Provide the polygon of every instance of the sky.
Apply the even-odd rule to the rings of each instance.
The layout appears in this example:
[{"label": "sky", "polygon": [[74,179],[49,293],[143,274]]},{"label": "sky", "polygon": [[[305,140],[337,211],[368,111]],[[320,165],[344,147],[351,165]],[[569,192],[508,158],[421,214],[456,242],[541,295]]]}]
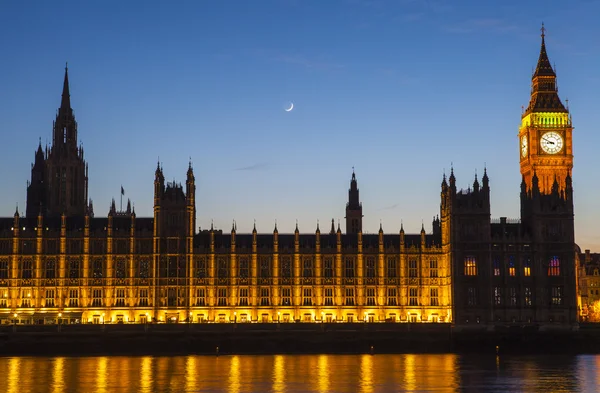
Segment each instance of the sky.
[{"label": "sky", "polygon": [[[196,178],[197,225],[204,229],[213,225],[228,232],[236,219],[238,232],[250,232],[255,219],[258,232],[272,232],[276,220],[280,234],[293,231],[297,220],[301,232],[314,232],[318,219],[322,229],[328,229],[332,218],[343,222],[353,166],[356,172],[364,216],[363,232],[376,233],[381,222],[385,232],[398,232],[402,222],[407,233],[420,231],[422,222],[429,233],[433,216],[439,213],[441,179],[453,166],[459,188],[467,188],[486,167],[490,178],[492,217],[519,218],[520,183],[518,130],[522,108],[528,104],[533,70],[539,56],[541,23],[545,24],[548,55],[556,67],[560,98],[568,101],[574,124],[574,171],[576,243],[600,253],[598,193],[599,135],[597,131],[600,51],[600,1],[514,1],[377,0],[143,1],[5,1],[0,4],[0,116],[2,123],[0,150],[0,216],[13,216],[16,203],[23,212],[30,169],[39,140],[51,142],[52,124],[59,106],[65,65],[68,61],[71,99],[89,168],[89,193],[97,216],[106,216],[113,196],[118,208],[121,184],[139,216],[152,216],[154,169],[160,160],[167,181],[184,182],[190,157]],[[293,102],[294,110],[284,111]]]}]

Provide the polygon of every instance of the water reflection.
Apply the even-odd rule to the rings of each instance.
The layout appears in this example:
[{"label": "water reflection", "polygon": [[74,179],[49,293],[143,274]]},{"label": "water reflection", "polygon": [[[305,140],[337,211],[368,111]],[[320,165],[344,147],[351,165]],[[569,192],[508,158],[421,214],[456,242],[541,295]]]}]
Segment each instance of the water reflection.
[{"label": "water reflection", "polygon": [[296,391],[327,392],[434,391],[571,391],[597,391],[600,384],[600,356],[565,356],[529,357],[461,356],[449,355],[383,355],[223,356],[151,357],[19,358],[0,358],[0,391],[13,392],[117,392],[179,392],[212,391],[246,392],[251,391],[292,392]]}]

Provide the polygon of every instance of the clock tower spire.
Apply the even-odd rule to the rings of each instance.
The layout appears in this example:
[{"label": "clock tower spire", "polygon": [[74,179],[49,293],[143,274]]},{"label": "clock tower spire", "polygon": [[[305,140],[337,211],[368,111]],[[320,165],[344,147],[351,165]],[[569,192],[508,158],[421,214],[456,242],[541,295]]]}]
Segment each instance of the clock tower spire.
[{"label": "clock tower spire", "polygon": [[520,169],[528,189],[532,188],[532,178],[536,172],[539,182],[539,189],[541,194],[551,194],[555,178],[559,186],[560,190],[564,190],[567,177],[573,168],[572,139],[572,126],[570,113],[559,98],[555,72],[550,64],[545,45],[545,36],[546,30],[542,23],[541,46],[538,62],[532,80],[531,98],[527,109],[523,112],[521,124],[519,131],[520,159]]}]

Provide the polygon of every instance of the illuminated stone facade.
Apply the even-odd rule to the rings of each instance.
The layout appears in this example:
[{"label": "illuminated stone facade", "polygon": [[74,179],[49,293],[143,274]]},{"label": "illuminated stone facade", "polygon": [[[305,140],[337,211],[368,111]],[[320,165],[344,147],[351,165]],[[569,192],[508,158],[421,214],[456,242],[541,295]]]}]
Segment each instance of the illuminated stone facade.
[{"label": "illuminated stone facade", "polygon": [[[355,173],[351,179],[346,214],[346,234],[332,221],[330,230],[322,234],[317,223],[314,232],[300,234],[297,223],[294,233],[279,234],[276,225],[271,233],[237,234],[235,222],[229,233],[213,229],[196,232],[195,177],[190,163],[185,184],[165,183],[162,166],[155,170],[153,217],[138,218],[128,201],[126,211],[117,211],[114,200],[107,217],[96,218],[87,195],[87,165],[76,143],[76,124],[70,104],[68,78],[65,72],[62,103],[55,123],[52,147],[45,152],[39,146],[28,191],[27,215],[0,219],[0,319],[6,322],[45,323],[172,322],[439,322],[450,322],[462,326],[503,324],[572,326],[577,322],[577,311],[572,187],[571,122],[551,82],[538,83],[542,77],[551,79],[544,41],[533,83],[532,103],[524,115],[519,141],[526,135],[527,153],[522,155],[521,220],[490,219],[490,187],[487,172],[467,190],[457,190],[454,172],[442,180],[439,216],[433,219],[431,233],[405,234],[403,229],[398,233],[363,234],[362,229],[362,210]],[[543,137],[538,119],[558,105],[557,118],[550,128],[564,139],[559,150],[546,143],[546,152],[534,139]],[[557,178],[549,189],[538,178],[537,167],[547,176],[550,170]],[[536,92],[543,84],[544,94]]]}]

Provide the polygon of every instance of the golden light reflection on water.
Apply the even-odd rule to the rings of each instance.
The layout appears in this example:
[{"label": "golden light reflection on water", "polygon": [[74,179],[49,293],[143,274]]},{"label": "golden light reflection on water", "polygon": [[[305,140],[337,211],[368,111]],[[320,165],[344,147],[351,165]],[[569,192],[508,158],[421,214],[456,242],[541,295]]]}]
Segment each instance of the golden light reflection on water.
[{"label": "golden light reflection on water", "polygon": [[374,391],[373,382],[373,360],[371,355],[361,355],[360,374],[361,378],[360,383],[360,391],[365,393],[369,393]]},{"label": "golden light reflection on water", "polygon": [[97,359],[97,365],[96,384],[98,393],[103,393],[107,392],[107,371],[108,357],[102,357]]},{"label": "golden light reflection on water", "polygon": [[186,359],[185,385],[186,391],[191,391],[196,388],[196,362],[197,358],[191,356]]},{"label": "golden light reflection on water", "polygon": [[16,357],[8,359],[8,384],[7,393],[15,393],[19,392],[20,387],[19,380],[20,373],[21,359]]},{"label": "golden light reflection on water", "polygon": [[65,359],[61,357],[54,359],[52,370],[52,388],[53,393],[59,393],[65,391]]},{"label": "golden light reflection on water", "polygon": [[139,384],[140,392],[151,392],[152,382],[152,357],[142,357],[139,369],[139,379],[140,383]]},{"label": "golden light reflection on water", "polygon": [[240,356],[232,356],[230,360],[229,377],[229,393],[238,393],[240,390]]},{"label": "golden light reflection on water", "polygon": [[318,375],[318,392],[325,393],[329,391],[329,375],[330,371],[328,368],[328,355],[318,355],[317,363]]},{"label": "golden light reflection on water", "polygon": [[497,391],[597,391],[600,372],[600,356],[564,357],[515,357],[439,355],[278,355],[274,356],[240,356],[130,357],[0,358],[0,392],[87,392],[91,393],[110,392],[173,392],[228,391],[321,392],[429,391],[448,392],[465,390],[476,391],[492,390]]},{"label": "golden light reflection on water", "polygon": [[273,392],[285,392],[285,360],[284,356],[280,355],[276,355],[274,359],[273,372]]}]

